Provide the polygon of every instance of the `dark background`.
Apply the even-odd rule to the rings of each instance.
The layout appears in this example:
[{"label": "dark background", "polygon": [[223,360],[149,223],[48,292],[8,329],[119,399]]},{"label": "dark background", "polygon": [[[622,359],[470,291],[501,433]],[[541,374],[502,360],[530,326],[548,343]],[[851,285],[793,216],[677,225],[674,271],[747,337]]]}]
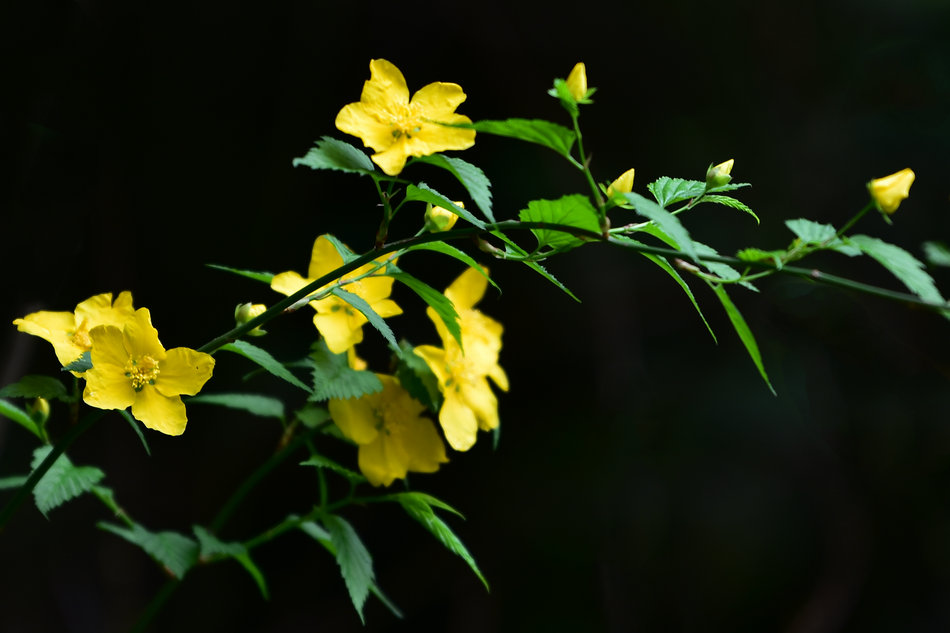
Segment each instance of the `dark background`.
[{"label": "dark background", "polygon": [[[763,223],[723,208],[701,207],[685,220],[694,237],[728,253],[749,245],[781,248],[791,237],[782,220],[801,216],[839,226],[866,202],[865,181],[911,166],[918,179],[890,228],[872,214],[857,228],[918,253],[924,239],[950,240],[950,7],[943,1],[664,2],[506,3],[126,3],[31,0],[0,9],[0,41],[4,42],[0,179],[4,323],[39,309],[68,310],[95,293],[132,289],[136,306],[148,306],[166,346],[198,346],[229,327],[234,303],[276,299],[267,287],[205,268],[205,262],[266,271],[305,270],[314,236],[331,231],[359,251],[369,248],[377,216],[371,184],[355,176],[290,167],[319,136],[330,134],[341,105],[357,100],[372,57],[385,57],[404,70],[411,91],[436,80],[460,82],[470,98],[459,110],[475,119],[517,116],[565,119],[545,90],[579,60],[586,62],[597,105],[584,109],[585,140],[601,181],[636,166],[635,191],[661,175],[701,178],[709,163],[735,158],[734,178],[755,184],[741,194]],[[682,293],[655,266],[634,254],[589,246],[548,265],[583,300],[579,305],[523,267],[488,262],[504,294],[490,293],[480,307],[506,325],[503,358],[513,389],[499,399],[504,431],[496,452],[487,437],[432,476],[412,476],[413,485],[462,509],[468,520],[449,519],[492,584],[488,594],[463,564],[393,507],[353,508],[346,513],[374,555],[379,584],[406,614],[400,622],[371,597],[361,627],[331,558],[305,535],[290,535],[254,551],[273,594],[263,601],[250,578],[233,562],[193,570],[155,623],[155,631],[785,631],[791,633],[950,631],[950,407],[947,322],[925,311],[779,277],[762,282],[760,294],[733,293],[759,340],[778,398],[769,394],[708,290],[692,285],[721,341],[716,346]],[[0,631],[118,631],[128,629],[164,580],[145,553],[94,526],[109,516],[86,496],[43,516],[24,505],[0,541]],[[171,439],[149,431],[151,458],[119,416],[108,416],[69,451],[75,463],[99,465],[128,513],[154,531],[208,523],[231,491],[272,450],[281,431],[271,421],[193,406],[186,435]],[[583,189],[575,171],[548,151],[483,135],[465,155],[493,179],[496,216],[512,217],[529,200]],[[290,460],[252,496],[220,537],[241,540],[314,502],[314,474]],[[8,328],[0,337],[1,383],[59,370],[47,343]],[[263,345],[289,360],[313,337],[308,317],[296,315],[273,323]],[[19,426],[0,423],[0,476],[25,473],[34,444]],[[897,289],[897,283],[872,263],[828,256],[814,265]],[[435,343],[418,301],[396,294],[408,314],[390,322],[400,336]],[[461,270],[454,262],[421,258],[405,267],[441,288]],[[250,367],[239,357],[222,357],[207,391],[225,390]],[[273,381],[258,378],[247,388],[300,398]],[[420,169],[406,173],[449,191],[452,184]],[[56,407],[51,429],[63,433],[67,411]],[[394,233],[411,232],[416,224],[400,217]],[[332,454],[355,465],[350,448]],[[932,270],[946,292],[947,272]]]}]

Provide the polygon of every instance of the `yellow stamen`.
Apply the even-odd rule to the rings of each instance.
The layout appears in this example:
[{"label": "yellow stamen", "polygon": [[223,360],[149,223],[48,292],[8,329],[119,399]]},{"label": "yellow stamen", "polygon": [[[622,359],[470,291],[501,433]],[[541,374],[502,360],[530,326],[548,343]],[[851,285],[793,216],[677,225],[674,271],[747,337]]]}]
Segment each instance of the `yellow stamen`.
[{"label": "yellow stamen", "polygon": [[92,344],[91,338],[89,335],[87,324],[85,320],[79,325],[79,327],[70,335],[74,344],[87,351],[91,350]]},{"label": "yellow stamen", "polygon": [[147,385],[153,385],[159,374],[159,362],[150,356],[145,355],[137,359],[130,359],[125,368],[125,375],[130,378],[133,388],[136,392],[140,391]]}]

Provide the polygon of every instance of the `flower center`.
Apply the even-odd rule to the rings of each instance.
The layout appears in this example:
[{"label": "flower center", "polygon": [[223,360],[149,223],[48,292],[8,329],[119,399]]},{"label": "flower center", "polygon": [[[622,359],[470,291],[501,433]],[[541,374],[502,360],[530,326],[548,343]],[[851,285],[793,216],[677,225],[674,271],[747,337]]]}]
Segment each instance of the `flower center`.
[{"label": "flower center", "polygon": [[92,345],[91,337],[89,335],[87,324],[84,319],[79,326],[71,335],[72,342],[79,347],[87,351],[91,349]]},{"label": "flower center", "polygon": [[404,136],[408,139],[421,131],[422,123],[422,119],[414,113],[410,107],[407,106],[398,110],[390,120],[391,133],[395,141]]},{"label": "flower center", "polygon": [[154,385],[156,379],[159,374],[159,362],[147,354],[137,359],[130,359],[125,368],[125,376],[130,378],[133,388],[137,392],[141,391],[146,385]]}]

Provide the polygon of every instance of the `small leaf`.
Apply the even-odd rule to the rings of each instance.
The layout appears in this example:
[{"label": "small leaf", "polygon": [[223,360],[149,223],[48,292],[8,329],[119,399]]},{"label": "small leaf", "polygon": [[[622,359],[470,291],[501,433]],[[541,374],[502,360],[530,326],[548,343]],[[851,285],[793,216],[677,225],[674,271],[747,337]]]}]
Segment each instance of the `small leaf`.
[{"label": "small leaf", "polygon": [[308,403],[302,408],[296,411],[294,415],[298,419],[303,423],[305,427],[312,429],[324,422],[330,419],[329,411],[324,407]]},{"label": "small leaf", "polygon": [[335,170],[352,173],[370,174],[375,171],[374,165],[368,156],[357,148],[347,143],[324,135],[304,157],[295,158],[291,164],[295,167],[301,165],[307,166],[314,170],[321,169]]},{"label": "small leaf", "polygon": [[179,533],[170,531],[152,533],[137,523],[130,528],[99,522],[97,527],[114,534],[141,548],[167,571],[177,579],[182,579],[186,572],[198,561],[199,546],[195,541]]},{"label": "small leaf", "polygon": [[79,373],[83,373],[87,370],[92,368],[91,355],[90,351],[86,351],[81,354],[81,356],[74,361],[64,366],[60,371],[67,371]]},{"label": "small leaf", "polygon": [[473,258],[466,253],[445,242],[430,242],[412,246],[405,249],[406,252],[421,250],[428,250],[448,255],[464,263],[468,266],[475,269],[483,275],[488,281],[493,286],[500,292],[500,287],[489,276],[483,267],[476,262]]},{"label": "small leaf", "polygon": [[343,399],[359,397],[363,395],[382,391],[382,383],[374,373],[369,371],[352,369],[349,365],[346,353],[336,354],[331,353],[326,346],[325,342],[321,340],[312,346],[309,358],[312,362],[314,387],[309,400],[314,402],[332,399]]},{"label": "small leaf", "polygon": [[410,201],[422,201],[441,207],[454,213],[479,228],[485,228],[485,223],[475,217],[471,212],[456,204],[448,198],[432,189],[424,183],[419,183],[418,186],[412,184],[408,185],[405,196],[405,200]]},{"label": "small leaf", "polygon": [[19,424],[27,430],[34,434],[38,438],[42,440],[42,435],[39,428],[29,415],[23,410],[10,403],[5,400],[0,399],[0,416],[6,417],[11,420]]},{"label": "small leaf", "polygon": [[[572,292],[550,273],[537,262],[529,260],[523,260],[524,264],[536,272],[567,294],[577,302],[581,302]],[[520,258],[527,257],[528,253],[500,231],[493,231],[492,235],[502,240],[506,244],[508,251]]]},{"label": "small leaf", "polygon": [[238,269],[216,264],[206,264],[206,266],[213,269],[228,272],[243,277],[248,278],[265,283],[269,285],[274,277],[274,274],[269,272],[262,272]]},{"label": "small leaf", "polygon": [[700,202],[709,202],[725,206],[742,211],[752,216],[758,224],[760,222],[759,218],[752,210],[752,209],[742,202],[729,196],[717,195],[711,195],[707,194],[702,198]]},{"label": "small leaf", "polygon": [[338,474],[355,483],[365,482],[366,478],[361,474],[347,468],[321,455],[313,455],[307,460],[299,464],[302,466],[313,466],[319,468],[330,470]]},{"label": "small leaf", "polygon": [[0,478],[0,490],[18,488],[25,484],[28,479],[28,476],[12,476],[8,477]]},{"label": "small leaf", "polygon": [[705,182],[676,178],[672,178],[664,176],[646,186],[656,199],[658,205],[665,208],[674,203],[698,197],[705,193]]},{"label": "small leaf", "polygon": [[751,247],[738,251],[736,255],[739,260],[753,262],[768,261],[774,264],[779,271],[783,266],[783,262],[782,258],[787,255],[787,251],[781,250],[766,251],[758,248]]},{"label": "small leaf", "polygon": [[391,273],[392,277],[410,288],[434,310],[455,340],[462,346],[461,330],[458,320],[458,313],[450,300],[442,293],[409,274],[401,271]]},{"label": "small leaf", "polygon": [[461,159],[449,157],[442,154],[435,154],[427,156],[419,157],[414,161],[423,162],[447,170],[458,179],[465,188],[476,205],[490,222],[494,223],[495,219],[492,212],[491,183],[482,170],[476,166]]},{"label": "small leaf", "polygon": [[751,186],[751,183],[729,183],[710,188],[706,190],[706,194],[737,190],[738,189]]},{"label": "small leaf", "polygon": [[330,540],[335,549],[335,555],[352,602],[364,624],[363,607],[374,579],[371,556],[354,529],[347,521],[337,515],[327,515],[321,520],[330,536]]},{"label": "small leaf", "polygon": [[777,395],[768,378],[755,338],[743,317],[731,300],[721,284],[707,282],[719,299],[725,310],[728,317],[753,362],[772,393]]},{"label": "small leaf", "polygon": [[950,266],[950,250],[944,243],[933,241],[923,242],[923,248],[927,262],[932,265],[937,266]]},{"label": "small leaf", "polygon": [[511,118],[505,120],[485,120],[475,122],[473,126],[477,132],[508,137],[539,144],[549,148],[566,157],[570,155],[573,144],[576,139],[575,132],[565,127],[545,120],[535,119]]},{"label": "small leaf", "polygon": [[384,320],[362,297],[344,290],[339,287],[333,287],[329,292],[347,303],[365,316],[367,320],[373,327],[379,331],[390,345],[394,349],[398,348],[398,344],[390,327]]},{"label": "small leaf", "polygon": [[233,542],[226,543],[221,541],[203,527],[195,525],[193,530],[198,540],[201,559],[222,558],[232,558],[242,565],[251,576],[257,585],[264,599],[268,599],[269,597],[265,579],[262,573],[251,558],[244,544]]},{"label": "small leaf", "polygon": [[353,251],[337,238],[330,234],[324,234],[322,237],[330,242],[342,259],[344,264],[347,264],[359,257]]},{"label": "small leaf", "polygon": [[[531,200],[526,209],[519,211],[519,218],[524,222],[544,222],[575,227],[598,234],[601,232],[596,209],[591,205],[586,195],[572,194],[553,200]],[[578,247],[586,240],[566,232],[547,229],[530,229],[539,242],[538,249],[547,246],[557,250],[565,250]]]},{"label": "small leaf", "polygon": [[695,248],[688,232],[678,219],[661,206],[635,193],[625,193],[624,196],[639,214],[649,219],[674,241],[674,247],[682,251],[694,261],[697,261],[697,253]]},{"label": "small leaf", "polygon": [[435,374],[424,360],[413,352],[412,346],[406,341],[401,341],[400,346],[401,351],[397,356],[398,361],[395,374],[401,384],[410,394],[414,398],[434,412],[438,412],[442,404],[442,397]]},{"label": "small leaf", "polygon": [[31,399],[40,397],[49,400],[57,399],[67,402],[71,400],[64,385],[57,379],[51,377],[39,375],[27,375],[17,382],[6,386],[0,390],[0,397],[18,397]]},{"label": "small leaf", "polygon": [[295,376],[282,364],[266,351],[245,341],[239,340],[221,346],[219,350],[229,351],[240,355],[254,362],[273,375],[286,381],[293,385],[308,392],[312,391]]},{"label": "small leaf", "polygon": [[836,235],[836,230],[833,226],[799,218],[785,221],[786,226],[804,243],[808,245],[817,245],[833,241]]},{"label": "small leaf", "polygon": [[218,393],[214,394],[200,394],[188,399],[189,404],[194,403],[215,405],[242,410],[261,417],[271,417],[279,419],[284,419],[284,406],[282,401],[272,397],[257,394],[235,393]]},{"label": "small leaf", "polygon": [[[91,466],[81,467],[74,466],[65,454],[60,456],[39,480],[34,488],[33,493],[37,507],[45,516],[51,510],[65,502],[82,494],[92,489],[106,475],[99,469]],[[52,446],[41,446],[34,451],[32,465],[34,470],[38,467],[52,450]]]}]

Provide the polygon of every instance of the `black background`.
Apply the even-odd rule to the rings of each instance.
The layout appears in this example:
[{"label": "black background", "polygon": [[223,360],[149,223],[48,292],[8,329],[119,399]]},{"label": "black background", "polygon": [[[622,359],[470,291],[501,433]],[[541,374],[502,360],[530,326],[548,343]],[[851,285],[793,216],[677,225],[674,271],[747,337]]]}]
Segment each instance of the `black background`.
[{"label": "black background", "polygon": [[[359,251],[369,248],[377,219],[372,185],[359,177],[290,166],[321,135],[337,136],[332,122],[341,105],[357,100],[372,57],[385,57],[402,69],[412,90],[436,80],[459,82],[470,97],[459,111],[477,119],[517,116],[565,119],[545,90],[584,60],[597,104],[583,110],[585,141],[601,181],[636,166],[636,191],[663,174],[701,179],[708,164],[735,158],[734,178],[755,184],[741,194],[763,223],[720,207],[699,208],[685,221],[694,236],[728,254],[744,246],[781,247],[791,238],[782,221],[799,216],[840,225],[866,202],[865,181],[911,166],[918,179],[890,228],[872,214],[857,228],[917,253],[924,239],[950,240],[948,157],[950,139],[950,8],[940,1],[590,2],[555,8],[551,3],[113,3],[34,0],[3,8],[2,213],[3,323],[39,309],[68,310],[95,293],[132,289],[136,306],[148,306],[166,346],[198,346],[229,327],[235,303],[276,299],[267,287],[203,267],[210,262],[257,270],[304,270],[315,235],[333,232]],[[371,597],[361,626],[332,559],[304,535],[290,535],[254,551],[273,595],[263,601],[250,578],[233,562],[194,569],[155,622],[154,630],[371,631],[939,631],[950,630],[950,408],[947,322],[922,310],[777,277],[734,297],[758,337],[778,398],[768,392],[708,290],[693,286],[720,341],[715,345],[683,294],[654,265],[630,253],[589,246],[548,265],[583,300],[576,303],[524,267],[487,261],[504,294],[488,294],[480,307],[506,325],[503,358],[513,389],[499,399],[504,431],[496,452],[487,437],[432,476],[412,476],[413,485],[462,509],[468,520],[449,519],[492,584],[487,594],[468,569],[395,508],[354,508],[346,513],[374,555],[379,584],[406,614],[400,622]],[[85,496],[43,517],[27,503],[0,540],[0,631],[127,631],[164,580],[142,551],[94,527],[107,513]],[[151,458],[119,416],[108,416],[69,451],[75,463],[99,465],[128,513],[153,530],[184,530],[209,522],[232,489],[273,450],[281,430],[269,421],[193,405],[186,435],[171,439],[149,431]],[[513,218],[529,199],[583,190],[575,171],[549,151],[483,135],[464,155],[493,179],[496,216]],[[292,512],[305,513],[317,495],[313,473],[289,460],[254,494],[220,537],[244,539]],[[48,344],[9,328],[0,337],[1,383],[58,370]],[[263,345],[290,359],[313,337],[308,316],[294,315],[273,323]],[[1,424],[0,476],[26,472],[33,446],[22,428]],[[417,300],[396,294],[407,313],[390,324],[417,343],[436,341]],[[894,288],[897,283],[872,263],[828,256],[814,265]],[[421,257],[404,267],[441,288],[461,270],[454,263]],[[222,356],[207,392],[226,389],[249,368],[242,359]],[[299,399],[300,395],[260,377],[247,388]],[[451,182],[416,167],[405,174],[449,192]],[[393,233],[411,233],[416,222],[399,216]],[[55,408],[52,430],[64,432],[66,410]],[[336,459],[356,463],[350,448],[330,449]],[[367,357],[379,340],[367,329]],[[947,273],[931,271],[946,290]]]}]

